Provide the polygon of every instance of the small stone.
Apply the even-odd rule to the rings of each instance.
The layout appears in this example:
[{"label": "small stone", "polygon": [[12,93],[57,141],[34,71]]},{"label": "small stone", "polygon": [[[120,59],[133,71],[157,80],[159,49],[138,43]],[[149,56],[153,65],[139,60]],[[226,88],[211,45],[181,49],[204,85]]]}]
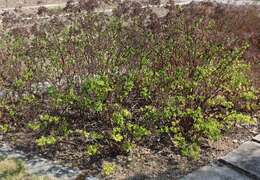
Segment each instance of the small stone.
[{"label": "small stone", "polygon": [[132,157],[128,157],[127,160],[127,162],[132,162],[133,161]]},{"label": "small stone", "polygon": [[86,177],[85,180],[98,180],[98,178],[94,177]]},{"label": "small stone", "polygon": [[2,90],[0,90],[0,98],[4,98],[6,95],[6,91]]},{"label": "small stone", "polygon": [[260,134],[256,136],[252,139],[255,141],[260,143]]},{"label": "small stone", "polygon": [[238,141],[239,140],[235,139],[234,138],[233,143],[238,143]]},{"label": "small stone", "polygon": [[243,143],[247,141],[242,139],[241,142],[242,143]]},{"label": "small stone", "polygon": [[259,132],[258,131],[258,127],[251,127],[253,128],[249,128],[249,130],[253,135],[257,135]]}]

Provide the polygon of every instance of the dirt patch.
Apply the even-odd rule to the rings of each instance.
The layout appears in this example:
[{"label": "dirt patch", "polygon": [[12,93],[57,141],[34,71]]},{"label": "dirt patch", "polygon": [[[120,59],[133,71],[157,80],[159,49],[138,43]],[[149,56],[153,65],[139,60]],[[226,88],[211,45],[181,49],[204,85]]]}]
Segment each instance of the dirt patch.
[{"label": "dirt patch", "polygon": [[[154,147],[138,146],[130,156],[117,156],[104,159],[93,159],[93,162],[86,162],[84,159],[84,152],[77,149],[75,152],[75,144],[63,142],[58,143],[55,148],[51,147],[43,151],[41,151],[33,146],[31,142],[32,138],[30,134],[22,133],[15,133],[7,134],[4,139],[5,142],[10,142],[12,147],[32,154],[37,154],[41,156],[64,164],[68,166],[73,166],[80,167],[84,173],[78,177],[78,180],[84,179],[86,177],[93,176],[104,179],[177,179],[211,162],[215,161],[235,149],[241,144],[252,139],[255,135],[260,133],[260,124],[253,126],[238,126],[231,132],[225,133],[222,138],[217,141],[210,141],[206,140],[202,146],[200,159],[196,160],[181,156],[177,150],[166,147],[162,147],[160,144]],[[102,174],[102,164],[104,161],[114,163],[116,167],[112,175],[104,177]]]}]

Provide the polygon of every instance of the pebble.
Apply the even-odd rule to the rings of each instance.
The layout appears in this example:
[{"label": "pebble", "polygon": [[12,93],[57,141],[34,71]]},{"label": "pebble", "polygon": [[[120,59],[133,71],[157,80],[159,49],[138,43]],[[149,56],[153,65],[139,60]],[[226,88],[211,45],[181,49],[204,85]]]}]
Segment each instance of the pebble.
[{"label": "pebble", "polygon": [[4,98],[6,95],[6,91],[4,90],[0,90],[0,98]]},{"label": "pebble", "polygon": [[85,180],[100,180],[98,178],[94,177],[86,177]]},{"label": "pebble", "polygon": [[235,140],[234,138],[233,143],[238,143],[239,142],[236,138]]}]

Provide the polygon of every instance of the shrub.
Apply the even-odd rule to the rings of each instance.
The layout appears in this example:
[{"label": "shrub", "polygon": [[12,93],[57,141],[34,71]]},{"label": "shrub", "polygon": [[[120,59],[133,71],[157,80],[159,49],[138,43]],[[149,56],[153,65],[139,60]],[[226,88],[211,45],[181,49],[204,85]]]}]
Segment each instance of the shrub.
[{"label": "shrub", "polygon": [[116,169],[116,165],[114,163],[104,162],[102,168],[103,174],[106,176],[112,175],[115,171]]},{"label": "shrub", "polygon": [[168,140],[161,143],[177,147],[183,155],[197,157],[200,151],[199,146],[201,138],[218,139],[224,131],[231,127],[236,123],[252,123],[253,121],[241,105],[242,101],[250,104],[256,101],[256,96],[250,92],[251,88],[248,74],[250,67],[243,59],[244,52],[248,48],[248,44],[239,40],[232,33],[228,34],[219,31],[216,23],[210,19],[198,17],[191,21],[183,15],[182,10],[175,7],[171,7],[167,16],[160,18],[148,8],[140,9],[133,15],[131,7],[123,14],[115,10],[115,16],[89,13],[83,16],[75,16],[73,20],[63,24],[59,21],[47,23],[40,31],[34,31],[32,36],[28,38],[21,35],[6,34],[1,40],[0,73],[0,80],[4,89],[10,91],[11,95],[5,98],[1,107],[2,115],[12,124],[35,131],[36,144],[43,146],[59,143],[59,140],[73,138],[84,139],[80,146],[84,146],[87,157],[102,155],[108,152],[125,153],[130,153],[136,144],[150,143],[154,137],[162,137]]},{"label": "shrub", "polygon": [[36,139],[35,143],[39,146],[43,146],[55,144],[56,142],[56,138],[53,136],[49,136],[47,137],[43,136],[38,139]]}]

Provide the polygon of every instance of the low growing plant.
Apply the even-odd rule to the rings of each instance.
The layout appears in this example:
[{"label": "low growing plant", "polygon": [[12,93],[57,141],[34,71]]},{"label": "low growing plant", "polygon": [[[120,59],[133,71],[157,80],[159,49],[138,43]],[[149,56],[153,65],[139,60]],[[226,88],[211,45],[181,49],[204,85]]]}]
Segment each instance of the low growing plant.
[{"label": "low growing plant", "polygon": [[102,171],[105,176],[107,176],[111,175],[115,172],[116,168],[116,165],[113,163],[108,162],[104,162],[102,167]]},{"label": "low growing plant", "polygon": [[218,30],[218,24],[206,17],[198,17],[191,20],[183,15],[183,10],[173,6],[165,17],[159,17],[148,8],[138,8],[135,14],[130,13],[133,7],[126,8],[126,12],[120,13],[122,3],[112,16],[101,14],[87,13],[83,16],[76,16],[64,23],[60,21],[47,23],[44,28],[34,31],[30,38],[19,35],[7,34],[1,39],[0,56],[0,82],[3,82],[2,88],[10,90],[15,96],[5,97],[5,106],[1,107],[1,112],[7,121],[15,127],[22,127],[34,132],[37,138],[35,142],[38,146],[44,147],[68,140],[81,141],[78,145],[85,149],[86,158],[112,154],[129,154],[136,145],[151,144],[154,137],[161,139],[164,144],[179,149],[183,155],[198,158],[200,153],[200,143],[202,138],[217,139],[226,131],[238,123],[254,124],[251,115],[257,105],[258,97],[252,88],[249,78],[250,67],[244,60],[244,54],[249,46],[247,42],[242,42],[232,33],[227,34]]}]

